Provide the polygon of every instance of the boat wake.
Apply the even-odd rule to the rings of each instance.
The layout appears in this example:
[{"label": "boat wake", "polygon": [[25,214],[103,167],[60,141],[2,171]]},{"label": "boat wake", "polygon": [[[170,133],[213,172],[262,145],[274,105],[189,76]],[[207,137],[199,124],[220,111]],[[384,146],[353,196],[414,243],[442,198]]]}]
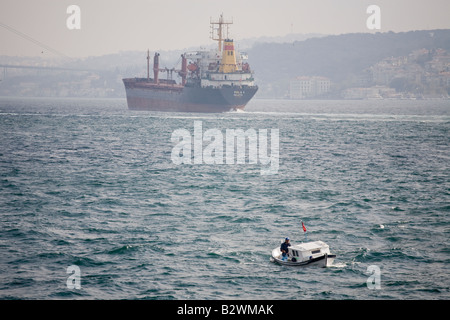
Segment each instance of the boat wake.
[{"label": "boat wake", "polygon": [[343,262],[334,263],[333,261],[333,264],[328,265],[328,267],[332,268],[336,268],[338,269],[347,267],[347,264]]},{"label": "boat wake", "polygon": [[235,109],[227,111],[224,113],[247,113],[247,111],[240,109]]}]

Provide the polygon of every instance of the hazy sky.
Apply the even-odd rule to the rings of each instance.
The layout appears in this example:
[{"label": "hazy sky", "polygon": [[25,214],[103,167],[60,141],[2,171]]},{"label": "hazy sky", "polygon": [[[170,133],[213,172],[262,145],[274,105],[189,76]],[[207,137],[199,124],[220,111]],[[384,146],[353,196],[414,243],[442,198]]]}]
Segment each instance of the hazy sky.
[{"label": "hazy sky", "polygon": [[[261,0],[62,0],[0,0],[0,22],[51,48],[71,57],[79,57],[104,54],[132,50],[157,50],[180,49],[212,43],[209,39],[209,25],[210,17],[217,18],[222,12],[226,18],[233,18],[232,35],[235,40],[264,36],[281,36],[291,33],[307,33],[338,34],[354,32],[375,32],[367,28],[366,21],[370,15],[366,13],[367,6],[374,4],[381,7],[381,32],[392,31],[396,32],[429,29],[450,29],[450,0]],[[56,55],[0,25],[0,55],[18,55],[51,57]],[[80,30],[69,30],[65,23],[70,15],[66,13],[67,7],[73,4],[78,5],[80,9]]]}]

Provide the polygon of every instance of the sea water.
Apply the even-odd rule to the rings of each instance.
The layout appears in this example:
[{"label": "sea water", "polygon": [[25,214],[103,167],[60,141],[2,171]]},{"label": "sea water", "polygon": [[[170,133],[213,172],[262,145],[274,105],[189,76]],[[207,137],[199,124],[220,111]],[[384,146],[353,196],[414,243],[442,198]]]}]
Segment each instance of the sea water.
[{"label": "sea water", "polygon": [[[450,102],[443,100],[316,101],[252,100],[244,112],[212,114],[128,111],[125,99],[88,99],[0,98],[0,299],[11,299],[450,299],[450,293],[450,180]],[[261,164],[175,164],[171,157],[174,146],[171,136],[177,128],[194,132],[194,121],[201,121],[203,130],[212,129],[279,129],[279,168],[274,174],[261,175]],[[305,223],[308,240],[323,240],[337,257],[332,268],[293,268],[270,263],[271,252],[287,235],[294,244],[306,240],[300,221]]]}]

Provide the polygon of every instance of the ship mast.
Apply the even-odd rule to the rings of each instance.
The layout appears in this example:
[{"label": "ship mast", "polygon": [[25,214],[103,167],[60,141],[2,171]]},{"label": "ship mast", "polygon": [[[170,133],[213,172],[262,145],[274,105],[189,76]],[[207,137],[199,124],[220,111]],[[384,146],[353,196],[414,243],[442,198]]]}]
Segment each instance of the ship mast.
[{"label": "ship mast", "polygon": [[148,49],[147,56],[147,82],[149,82],[149,70],[150,56],[149,51]]},{"label": "ship mast", "polygon": [[[218,51],[221,52],[222,50],[222,43],[224,39],[224,27],[226,27],[226,35],[225,39],[229,38],[228,37],[229,25],[233,24],[233,21],[225,21],[223,17],[223,14],[221,14],[218,20],[212,20],[210,17],[211,31],[211,39],[214,40],[218,41]],[[219,27],[215,28],[216,24]]]}]

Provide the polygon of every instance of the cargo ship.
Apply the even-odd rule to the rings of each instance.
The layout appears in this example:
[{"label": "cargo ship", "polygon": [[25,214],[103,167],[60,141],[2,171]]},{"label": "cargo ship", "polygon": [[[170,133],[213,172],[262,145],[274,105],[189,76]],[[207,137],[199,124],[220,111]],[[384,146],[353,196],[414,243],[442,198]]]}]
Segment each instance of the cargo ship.
[{"label": "cargo ship", "polygon": [[[181,69],[160,68],[159,63],[160,54],[156,52],[153,57],[153,78],[150,78],[150,51],[147,52],[147,78],[127,78],[123,79],[125,87],[128,107],[131,110],[169,111],[170,112],[224,112],[236,110],[243,110],[258,90],[258,86],[254,82],[253,73],[247,61],[249,57],[244,53],[238,52],[234,45],[234,41],[228,37],[228,28],[232,21],[226,21],[221,14],[218,20],[210,20],[211,28],[211,39],[218,41],[217,49],[206,51],[185,52],[181,57]],[[181,78],[180,83],[173,79],[173,73]],[[160,77],[162,72],[166,72],[166,78]]]}]

